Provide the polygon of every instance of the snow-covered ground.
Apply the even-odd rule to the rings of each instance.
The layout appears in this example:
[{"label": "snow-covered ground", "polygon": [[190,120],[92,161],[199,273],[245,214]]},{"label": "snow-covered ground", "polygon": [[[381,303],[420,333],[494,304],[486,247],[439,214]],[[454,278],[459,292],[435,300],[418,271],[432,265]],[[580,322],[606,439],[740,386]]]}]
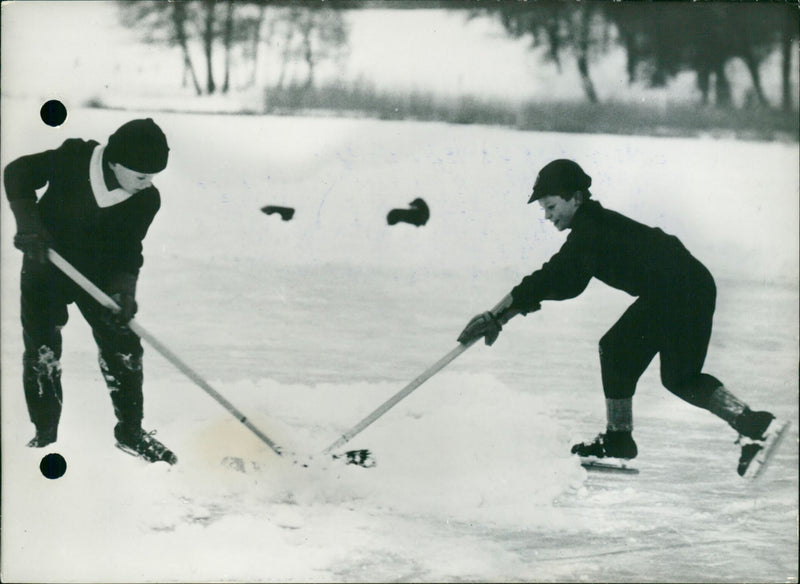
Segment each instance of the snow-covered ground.
[{"label": "snow-covered ground", "polygon": [[[58,442],[42,452],[23,447],[32,434],[20,385],[19,254],[12,246],[13,221],[2,203],[2,577],[4,581],[727,581],[797,581],[798,461],[798,146],[793,144],[523,133],[504,129],[404,122],[117,112],[72,109],[64,127],[48,128],[38,120],[39,103],[3,98],[2,163],[76,136],[101,139],[130,117],[151,115],[164,127],[172,148],[170,166],[156,179],[164,204],[145,241],[145,264],[139,284],[139,323],[183,358],[290,454],[280,459],[233,417],[153,350],[145,348],[145,423],[180,456],[178,466],[148,465],[113,448],[113,416],[88,328],[74,309],[64,333],[64,409]],[[374,450],[379,464],[371,470],[342,465],[319,452],[456,345],[455,338],[471,315],[488,308],[559,248],[564,236],[545,223],[538,207],[524,204],[538,168],[562,155],[577,159],[594,178],[594,194],[603,204],[677,235],[716,275],[720,295],[707,368],[755,408],[768,408],[794,423],[766,476],[749,483],[736,476],[737,437],[723,422],[672,397],[659,383],[657,362],[645,373],[635,399],[639,476],[588,475],[569,455],[569,444],[602,431],[605,417],[595,344],[632,299],[595,282],[581,297],[512,321],[492,348],[476,345],[357,437],[348,446]],[[386,224],[386,213],[418,197],[428,201],[432,217],[425,227]],[[43,478],[38,463],[48,451],[66,458],[68,472],[57,481]],[[297,212],[289,223],[258,211],[267,204],[292,206]]]}]

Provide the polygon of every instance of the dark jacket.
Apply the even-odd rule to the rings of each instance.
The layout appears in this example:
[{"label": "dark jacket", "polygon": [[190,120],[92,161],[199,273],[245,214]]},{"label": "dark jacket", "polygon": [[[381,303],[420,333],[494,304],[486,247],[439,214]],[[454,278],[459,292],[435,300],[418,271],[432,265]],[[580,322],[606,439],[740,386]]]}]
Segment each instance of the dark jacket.
[{"label": "dark jacket", "polygon": [[678,291],[690,290],[695,284],[713,282],[706,268],[690,254],[677,237],[667,234],[660,229],[646,226],[616,212],[606,209],[597,201],[589,200],[580,206],[573,218],[570,233],[561,249],[537,271],[526,277],[512,290],[513,308],[526,313],[543,300],[563,300],[578,296],[587,286],[592,277],[633,296],[667,300]]},{"label": "dark jacket", "polygon": [[[20,157],[7,165],[4,174],[4,183],[9,201],[28,199],[35,202],[37,189],[47,186],[37,205],[41,222],[53,239],[53,247],[90,279],[104,280],[116,273],[123,272],[137,275],[143,263],[142,242],[153,219],[160,207],[160,196],[158,190],[151,186],[112,206],[102,208],[98,205],[91,188],[89,171],[92,154],[99,142],[77,139],[69,139],[56,149]],[[106,186],[117,188],[116,180],[104,160],[103,165]]]}]

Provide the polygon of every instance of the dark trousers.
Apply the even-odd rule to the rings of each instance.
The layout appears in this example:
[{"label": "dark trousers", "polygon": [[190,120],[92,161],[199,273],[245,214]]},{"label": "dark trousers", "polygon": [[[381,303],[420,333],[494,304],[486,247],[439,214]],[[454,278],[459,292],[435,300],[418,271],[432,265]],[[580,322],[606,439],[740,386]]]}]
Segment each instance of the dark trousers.
[{"label": "dark trousers", "polygon": [[30,418],[38,430],[57,428],[62,408],[61,366],[62,344],[61,330],[68,320],[68,305],[74,302],[91,328],[99,351],[99,365],[108,388],[118,422],[127,428],[140,428],[143,415],[143,382],[142,359],[143,351],[140,339],[126,327],[116,326],[104,317],[107,311],[73,283],[54,266],[37,264],[25,258],[21,278],[21,317],[24,343],[23,366],[23,385]]},{"label": "dark trousers", "polygon": [[660,369],[662,384],[671,392],[693,405],[707,409],[711,393],[722,384],[718,379],[702,372],[711,334],[716,297],[716,288],[711,274],[701,265],[679,285],[674,286],[655,297],[641,297],[631,305],[616,323],[602,338],[599,345],[603,387],[606,398],[621,399],[633,397],[638,381],[656,354],[660,354]]}]

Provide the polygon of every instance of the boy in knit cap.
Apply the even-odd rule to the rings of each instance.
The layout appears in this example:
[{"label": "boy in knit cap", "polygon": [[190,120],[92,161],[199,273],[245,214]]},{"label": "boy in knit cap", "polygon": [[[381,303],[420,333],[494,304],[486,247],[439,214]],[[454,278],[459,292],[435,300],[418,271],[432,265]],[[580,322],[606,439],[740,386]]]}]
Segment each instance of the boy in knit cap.
[{"label": "boy in knit cap", "polygon": [[[110,136],[105,146],[93,140],[69,139],[55,149],[23,156],[6,165],[3,184],[18,227],[13,244],[24,253],[21,275],[21,317],[24,344],[23,365],[23,386],[30,418],[37,432],[27,446],[40,448],[56,441],[62,405],[61,368],[62,341],[61,330],[68,320],[67,305],[74,303],[90,326],[99,351],[99,365],[110,394],[117,421],[114,432],[119,448],[150,461],[178,462],[173,453],[142,428],[143,410],[143,351],[140,339],[126,326],[136,312],[136,283],[143,261],[142,242],[160,205],[159,191],[152,184],[153,176],[166,168],[169,150],[165,134],[151,118],[128,121]],[[116,301],[122,310],[115,313],[100,305],[46,260],[48,247],[55,250]],[[47,186],[38,201],[36,190]]]},{"label": "boy in knit cap", "polygon": [[715,284],[711,274],[676,238],[659,229],[646,226],[605,208],[590,197],[591,178],[572,160],[560,159],[547,164],[538,174],[529,203],[539,201],[547,219],[560,231],[569,229],[570,233],[561,249],[538,270],[523,279],[502,302],[499,310],[476,315],[457,339],[464,345],[484,336],[487,346],[494,342],[502,328],[513,316],[537,311],[544,300],[563,300],[579,296],[594,277],[637,298],[599,343],[601,370],[607,417],[606,431],[591,441],[575,444],[572,453],[584,458],[630,460],[637,456],[637,446],[633,438],[632,400],[638,380],[656,354],[660,354],[661,380],[667,389],[690,404],[706,409],[721,418],[740,434],[741,452],[737,473],[749,477],[756,473],[783,427],[770,412],[752,410],[714,377],[702,371],[711,334],[716,295]]}]

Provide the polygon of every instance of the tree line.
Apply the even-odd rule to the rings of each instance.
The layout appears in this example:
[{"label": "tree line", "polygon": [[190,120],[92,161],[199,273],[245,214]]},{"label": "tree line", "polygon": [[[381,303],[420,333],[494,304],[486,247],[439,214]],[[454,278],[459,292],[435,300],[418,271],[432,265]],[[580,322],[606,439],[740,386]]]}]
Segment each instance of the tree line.
[{"label": "tree line", "polygon": [[[511,38],[529,38],[531,48],[543,48],[547,59],[560,70],[570,61],[577,68],[586,100],[595,104],[599,99],[592,76],[592,65],[611,50],[622,47],[626,55],[628,82],[643,82],[652,87],[664,86],[682,72],[693,72],[703,103],[726,108],[732,104],[731,82],[725,67],[735,59],[741,60],[749,74],[751,99],[760,105],[793,109],[792,82],[793,60],[800,35],[800,22],[797,5],[791,2],[628,2],[544,0],[460,0],[432,1],[312,0],[202,0],[150,1],[130,0],[120,3],[123,24],[143,31],[143,40],[179,47],[182,53],[184,84],[191,84],[197,94],[230,91],[233,50],[250,69],[246,85],[255,85],[266,52],[271,61],[273,87],[283,87],[286,83],[308,87],[313,86],[317,69],[324,61],[339,62],[347,55],[348,29],[344,13],[353,9],[437,7],[463,12],[467,18],[495,18]],[[764,92],[761,71],[766,60],[777,53],[781,63],[781,103],[771,104]],[[199,46],[204,76],[200,82],[193,48]],[[215,67],[222,67],[222,83],[218,83]]]},{"label": "tree line", "polygon": [[654,87],[663,86],[682,71],[693,71],[704,105],[712,101],[720,107],[731,106],[731,85],[725,66],[734,59],[741,59],[749,74],[755,98],[760,105],[769,105],[762,86],[761,67],[767,58],[776,51],[780,52],[782,84],[781,108],[792,109],[791,68],[799,32],[798,7],[793,3],[771,2],[611,2],[589,1],[577,3],[552,1],[532,2],[498,2],[473,11],[473,16],[486,13],[497,17],[512,37],[530,37],[533,46],[545,46],[548,57],[560,67],[564,54],[571,53],[574,57],[586,97],[591,103],[598,100],[591,74],[591,62],[615,45],[624,48],[627,58],[627,72],[630,83],[641,80]]}]

